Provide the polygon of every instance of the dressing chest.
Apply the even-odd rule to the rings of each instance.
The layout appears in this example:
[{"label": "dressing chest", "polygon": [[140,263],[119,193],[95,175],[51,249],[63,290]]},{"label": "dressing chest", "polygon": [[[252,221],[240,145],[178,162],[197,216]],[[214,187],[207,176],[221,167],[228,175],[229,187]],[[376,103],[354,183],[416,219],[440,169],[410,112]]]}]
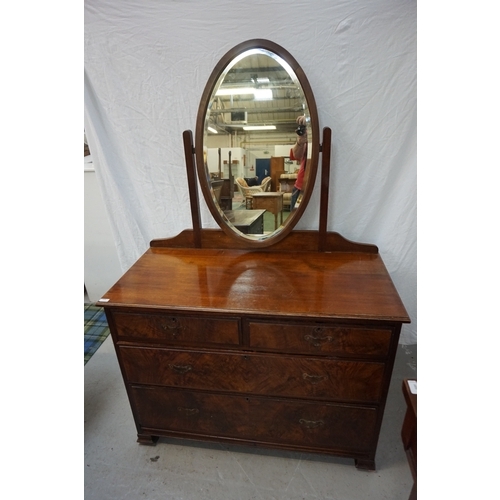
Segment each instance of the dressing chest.
[{"label": "dressing chest", "polygon": [[[331,129],[323,128],[323,144],[319,143],[320,134],[314,97],[302,69],[286,50],[267,40],[249,40],[230,50],[216,67],[203,94],[198,113],[196,148],[190,130],[183,135],[193,228],[172,238],[152,240],[150,247],[100,301],[104,307],[134,419],[139,443],[154,444],[163,436],[329,454],[354,458],[357,468],[374,470],[377,445],[401,328],[410,319],[375,245],[355,243],[327,230]],[[220,89],[232,91],[235,80],[251,73],[253,81],[259,73],[279,75],[281,87],[288,86],[287,95],[297,95],[303,129],[296,131],[295,115],[291,121],[291,136],[297,135],[297,143],[309,140],[307,168],[299,207],[289,213],[278,228],[256,230],[256,234],[245,234],[231,222],[235,210],[245,210],[245,200],[232,199],[230,212],[218,202],[211,183],[217,168],[207,160],[211,142],[207,129],[224,126],[213,109],[223,105]],[[308,204],[317,173],[321,152],[321,181],[318,231],[292,231]],[[220,229],[202,229],[196,172],[205,201]],[[276,107],[260,107],[259,113],[276,113]],[[251,106],[270,106],[254,102]]]},{"label": "dressing chest", "polygon": [[[357,467],[373,469],[378,438],[401,326],[408,316],[378,253],[347,250],[351,244],[333,233],[338,251],[325,252],[291,249],[284,245],[272,252],[213,248],[215,235],[220,243],[226,239],[219,231],[203,231],[207,236],[207,248],[199,249],[180,246],[192,238],[189,231],[174,240],[158,240],[104,297],[107,317],[141,443],[153,443],[161,436],[202,439],[339,455],[355,458]],[[304,246],[315,234],[295,232]]]}]

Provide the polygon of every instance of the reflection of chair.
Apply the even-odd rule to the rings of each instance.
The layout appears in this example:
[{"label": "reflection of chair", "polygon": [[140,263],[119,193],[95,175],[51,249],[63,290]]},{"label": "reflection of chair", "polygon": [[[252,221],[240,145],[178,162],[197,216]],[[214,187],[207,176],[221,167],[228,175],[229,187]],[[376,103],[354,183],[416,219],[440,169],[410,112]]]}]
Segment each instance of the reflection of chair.
[{"label": "reflection of chair", "polygon": [[245,201],[246,206],[247,210],[252,208],[252,194],[260,192],[265,192],[270,190],[271,183],[271,177],[264,178],[259,186],[248,186],[247,182],[242,178],[237,178],[235,179],[237,187],[240,193],[243,197]]}]

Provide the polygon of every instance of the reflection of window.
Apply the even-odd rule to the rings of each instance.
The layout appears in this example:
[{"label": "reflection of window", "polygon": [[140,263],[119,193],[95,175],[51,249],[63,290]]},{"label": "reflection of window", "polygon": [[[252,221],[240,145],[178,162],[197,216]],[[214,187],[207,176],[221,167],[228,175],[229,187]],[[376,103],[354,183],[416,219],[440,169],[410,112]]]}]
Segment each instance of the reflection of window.
[{"label": "reflection of window", "polygon": [[247,122],[247,113],[245,112],[231,112],[231,122]]}]

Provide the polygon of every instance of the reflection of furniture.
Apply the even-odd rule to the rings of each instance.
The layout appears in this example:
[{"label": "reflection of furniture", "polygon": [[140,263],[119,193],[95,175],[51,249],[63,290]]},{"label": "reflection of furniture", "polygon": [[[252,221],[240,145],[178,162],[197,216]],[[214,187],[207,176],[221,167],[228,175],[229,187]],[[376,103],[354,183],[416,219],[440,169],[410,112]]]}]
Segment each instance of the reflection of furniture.
[{"label": "reflection of furniture", "polygon": [[283,224],[283,193],[279,192],[267,192],[263,193],[255,193],[253,196],[252,205],[254,209],[263,209],[268,211],[274,214],[275,218],[275,229],[279,228],[278,227],[278,214],[281,216],[280,224]]},{"label": "reflection of furniture", "polygon": [[255,193],[261,193],[270,190],[270,177],[264,178],[259,186],[248,186],[247,182],[242,178],[235,178],[236,185],[239,191],[243,197],[247,209],[255,208],[252,204],[252,198]]},{"label": "reflection of furniture", "polygon": [[414,482],[410,495],[409,500],[417,500],[417,394],[415,394],[411,391],[409,381],[405,379],[403,382],[403,392],[407,405],[407,409],[401,433],[403,443],[408,459]]},{"label": "reflection of furniture", "polygon": [[212,179],[211,184],[213,191],[214,196],[219,205],[221,204],[221,200],[222,190],[224,184],[224,180],[220,179],[221,180],[213,180]]},{"label": "reflection of furniture", "polygon": [[224,213],[230,223],[234,225],[238,230],[244,234],[264,234],[264,224],[263,217],[266,210],[236,210],[234,211],[226,211]]},{"label": "reflection of furniture", "polygon": [[281,173],[285,172],[284,161],[284,157],[270,157],[270,165],[271,187],[271,191],[278,191],[279,184],[278,180]]},{"label": "reflection of furniture", "polygon": [[408,317],[376,247],[353,244],[335,233],[328,233],[328,243],[324,252],[317,252],[317,231],[296,231],[270,251],[234,249],[235,244],[221,230],[201,230],[202,248],[193,248],[193,231],[186,231],[171,239],[153,241],[150,248],[105,295],[104,306],[137,428],[139,443],[154,444],[159,436],[212,440],[219,442],[266,446],[307,453],[318,452],[354,458],[358,468],[373,469],[377,443],[401,326]]},{"label": "reflection of furniture", "polygon": [[284,192],[283,202],[284,208],[290,209],[292,192],[294,186],[298,176],[297,172],[293,174],[287,174],[285,173],[280,175],[279,180],[279,191]]},{"label": "reflection of furniture", "polygon": [[232,210],[232,202],[234,195],[234,182],[232,178],[230,179],[223,179],[223,185],[221,190],[220,205],[223,210]]}]

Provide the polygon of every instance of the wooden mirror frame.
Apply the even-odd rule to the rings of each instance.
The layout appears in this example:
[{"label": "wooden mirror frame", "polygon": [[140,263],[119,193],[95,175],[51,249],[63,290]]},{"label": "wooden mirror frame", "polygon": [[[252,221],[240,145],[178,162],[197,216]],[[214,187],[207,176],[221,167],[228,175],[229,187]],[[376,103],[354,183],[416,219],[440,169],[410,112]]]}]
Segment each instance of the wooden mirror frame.
[{"label": "wooden mirror frame", "polygon": [[[311,87],[304,72],[299,64],[291,54],[283,48],[275,43],[264,39],[252,39],[239,44],[226,53],[215,67],[204,89],[198,110],[195,134],[195,146],[196,168],[201,189],[206,203],[213,217],[223,231],[229,236],[244,243],[248,248],[259,248],[271,246],[285,238],[293,229],[300,219],[308,204],[314,188],[318,167],[320,147],[320,135],[317,108]],[[307,103],[310,119],[311,134],[313,141],[308,144],[311,153],[307,185],[307,189],[302,194],[302,200],[299,206],[283,225],[270,234],[258,239],[244,235],[223,218],[219,209],[214,202],[205,167],[204,154],[204,138],[206,117],[212,94],[219,79],[228,66],[236,57],[249,50],[259,48],[272,52],[284,60],[294,72],[300,84]]]}]

